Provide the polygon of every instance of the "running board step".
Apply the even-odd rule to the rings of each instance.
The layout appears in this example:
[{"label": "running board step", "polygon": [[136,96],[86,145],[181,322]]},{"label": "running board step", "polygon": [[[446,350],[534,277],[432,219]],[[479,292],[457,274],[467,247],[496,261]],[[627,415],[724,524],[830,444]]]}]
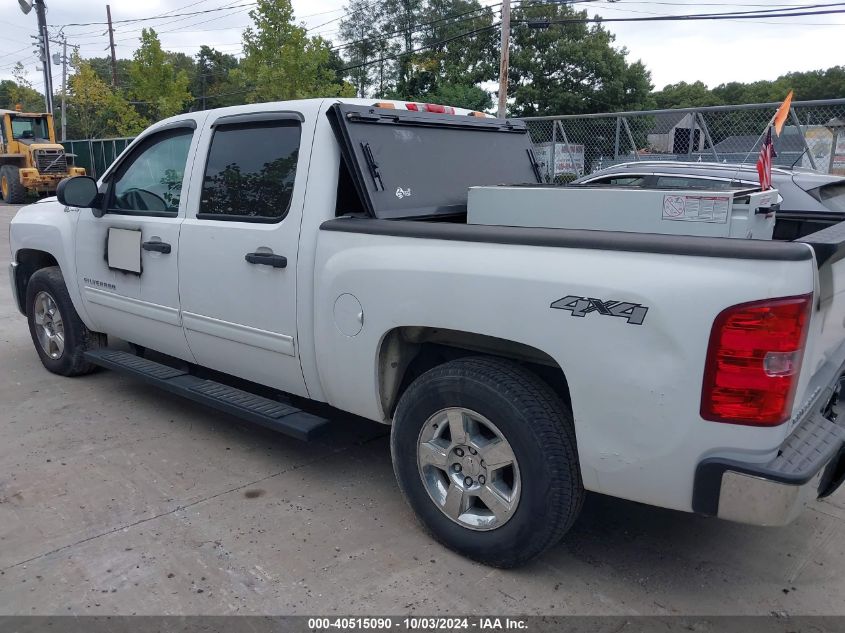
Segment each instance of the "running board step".
[{"label": "running board step", "polygon": [[86,360],[96,365],[138,378],[152,385],[210,407],[302,440],[312,439],[317,432],[330,422],[325,419],[305,412],[292,406],[240,389],[192,375],[186,371],[155,362],[121,350],[105,348],[84,353]]}]

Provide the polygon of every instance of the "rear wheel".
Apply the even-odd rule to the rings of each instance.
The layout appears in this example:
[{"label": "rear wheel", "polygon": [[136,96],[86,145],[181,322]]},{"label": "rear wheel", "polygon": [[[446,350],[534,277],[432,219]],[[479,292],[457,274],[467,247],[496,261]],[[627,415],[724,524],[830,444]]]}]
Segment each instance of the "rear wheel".
[{"label": "rear wheel", "polygon": [[11,204],[21,204],[25,202],[26,194],[26,189],[20,181],[19,168],[11,165],[5,165],[0,168],[0,193],[4,202]]},{"label": "rear wheel", "polygon": [[525,563],[558,541],[568,530],[580,511],[584,493],[581,481],[571,413],[553,390],[536,375],[511,361],[478,357],[453,361],[426,372],[412,383],[399,402],[391,435],[393,463],[399,485],[418,518],[438,541],[466,556],[494,566],[511,567]]},{"label": "rear wheel", "polygon": [[27,317],[31,336],[37,352],[45,368],[54,373],[66,376],[86,375],[97,368],[83,359],[85,351],[105,345],[105,335],[90,331],[80,319],[72,303],[59,268],[54,266],[42,269],[33,274],[27,285],[26,294]]}]

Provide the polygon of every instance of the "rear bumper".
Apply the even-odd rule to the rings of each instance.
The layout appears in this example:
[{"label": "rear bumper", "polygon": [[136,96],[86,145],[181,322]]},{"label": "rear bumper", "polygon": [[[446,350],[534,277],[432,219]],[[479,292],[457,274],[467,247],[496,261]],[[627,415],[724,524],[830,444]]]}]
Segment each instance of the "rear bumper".
[{"label": "rear bumper", "polygon": [[829,362],[813,379],[810,393],[814,394],[807,406],[798,414],[799,418],[794,429],[780,447],[776,456],[769,463],[752,463],[716,456],[705,459],[697,466],[693,496],[693,511],[737,522],[759,525],[786,525],[798,517],[808,502],[832,494],[845,479],[845,432],[844,417],[837,420],[834,406],[838,397],[840,381],[845,366]]}]

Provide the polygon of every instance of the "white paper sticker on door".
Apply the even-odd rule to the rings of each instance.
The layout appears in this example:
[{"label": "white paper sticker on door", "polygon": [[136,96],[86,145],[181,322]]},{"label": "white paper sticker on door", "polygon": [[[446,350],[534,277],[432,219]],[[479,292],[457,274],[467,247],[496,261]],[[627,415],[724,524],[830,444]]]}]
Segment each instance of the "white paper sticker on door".
[{"label": "white paper sticker on door", "polygon": [[129,230],[110,227],[108,232],[107,259],[109,268],[140,274],[141,270],[141,238],[142,234],[140,230]]}]

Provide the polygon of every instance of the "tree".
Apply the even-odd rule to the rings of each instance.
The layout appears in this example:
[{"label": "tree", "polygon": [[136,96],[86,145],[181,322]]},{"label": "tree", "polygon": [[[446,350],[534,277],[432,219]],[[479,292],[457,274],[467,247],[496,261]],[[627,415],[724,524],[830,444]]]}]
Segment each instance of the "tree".
[{"label": "tree", "polygon": [[134,136],[144,129],[148,124],[122,96],[114,91],[97,73],[91,64],[81,59],[75,51],[70,62],[75,73],[70,77],[67,103],[68,115],[68,133],[70,138],[100,138],[114,136]]},{"label": "tree", "polygon": [[423,101],[428,101],[475,109],[486,109],[492,107],[492,99],[487,91],[479,86],[495,79],[498,68],[498,30],[493,28],[494,18],[491,10],[481,6],[477,0],[430,0],[424,9],[418,48],[424,49],[414,54],[411,66],[413,73],[406,82],[406,95],[400,95]]},{"label": "tree", "polygon": [[240,90],[236,80],[238,75],[237,71],[239,64],[236,57],[224,53],[203,44],[196,56],[195,72],[191,82],[191,91],[196,97],[201,109],[209,107],[221,107],[243,103],[244,94],[239,94]]},{"label": "tree", "polygon": [[692,83],[681,82],[676,84],[668,85],[654,94],[658,107],[665,108],[695,107],[710,105],[773,102],[782,101],[790,90],[794,90],[795,100],[813,100],[833,98],[840,98],[845,92],[845,66],[836,66],[823,70],[787,73],[774,80],[763,80],[749,83],[731,82],[721,84],[711,89],[700,81]]},{"label": "tree", "polygon": [[702,82],[687,83],[682,81],[678,83],[665,86],[662,90],[654,93],[657,108],[678,108],[708,106],[721,104],[721,99],[716,95]]},{"label": "tree", "polygon": [[430,92],[411,98],[416,101],[421,101],[461,107],[477,111],[486,111],[491,109],[493,104],[491,93],[476,85],[468,85],[464,83],[440,83]]},{"label": "tree", "polygon": [[510,56],[509,97],[514,99],[509,111],[518,116],[606,112],[652,107],[650,75],[641,61],[628,64],[626,49],[613,47],[614,36],[601,25],[576,22],[549,24],[547,28],[532,28],[522,21],[542,18],[551,21],[569,19],[584,19],[588,17],[586,11],[577,11],[566,5],[545,4],[520,7],[514,11],[512,50]]},{"label": "tree", "polygon": [[12,73],[15,80],[6,80],[0,81],[0,107],[8,109],[15,109],[18,104],[22,110],[28,112],[41,112],[44,108],[44,98],[42,94],[35,90],[27,77],[23,65],[19,62],[14,65]]},{"label": "tree", "polygon": [[140,40],[140,46],[135,52],[129,68],[130,87],[129,94],[137,103],[139,112],[154,121],[169,117],[182,112],[185,105],[192,101],[192,97],[188,90],[189,78],[185,69],[177,70],[172,61],[168,61],[168,56],[162,49],[156,32],[152,29],[143,29]]},{"label": "tree", "polygon": [[305,28],[294,24],[294,15],[290,0],[258,0],[257,5],[249,14],[254,24],[245,30],[243,36],[245,56],[240,65],[242,75],[249,87],[248,100],[252,102],[293,99],[323,96],[354,96],[355,90],[351,84],[338,79],[336,72],[331,67],[332,57],[330,44],[321,37],[309,37]]},{"label": "tree", "polygon": [[[112,85],[112,78],[111,61],[110,57],[96,57],[92,58],[87,58],[85,61],[90,64],[100,79],[108,85]],[[117,88],[125,92],[129,89],[130,79],[129,71],[132,61],[127,59],[118,58],[116,61]]]},{"label": "tree", "polygon": [[388,33],[393,33],[399,43],[398,47],[402,52],[398,57],[396,64],[396,82],[394,90],[396,95],[410,95],[409,84],[413,74],[413,51],[418,40],[417,31],[417,25],[422,22],[422,14],[424,6],[424,0],[385,0],[383,4],[385,13],[384,30]]},{"label": "tree", "polygon": [[[496,79],[499,65],[499,30],[493,27],[495,19],[491,8],[482,6],[477,0],[429,0],[423,14],[423,28],[419,44],[427,49],[417,54],[422,58],[427,58],[436,61],[439,82],[447,84],[471,86]],[[462,35],[479,29],[486,29],[469,36]]]},{"label": "tree", "polygon": [[378,58],[380,38],[378,34],[384,22],[383,6],[370,0],[349,0],[344,8],[346,17],[339,22],[338,31],[339,39],[347,43],[342,49],[349,66],[358,66],[348,71],[348,76],[355,87],[357,96],[364,97],[369,96],[371,87],[377,83],[372,62]]}]

